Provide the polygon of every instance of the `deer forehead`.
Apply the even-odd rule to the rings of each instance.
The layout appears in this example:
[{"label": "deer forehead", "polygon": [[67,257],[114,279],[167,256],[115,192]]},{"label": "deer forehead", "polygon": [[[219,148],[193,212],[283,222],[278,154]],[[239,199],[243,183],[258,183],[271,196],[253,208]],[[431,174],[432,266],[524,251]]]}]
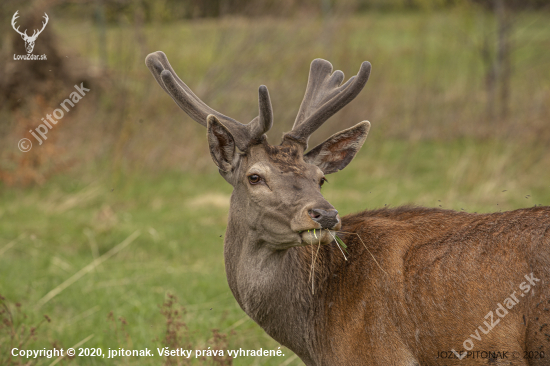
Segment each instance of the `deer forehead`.
[{"label": "deer forehead", "polygon": [[314,165],[306,163],[303,158],[302,148],[295,146],[274,146],[266,144],[260,144],[252,147],[249,151],[249,167],[246,174],[272,175],[289,174],[302,177],[309,176],[323,176],[322,171]]}]

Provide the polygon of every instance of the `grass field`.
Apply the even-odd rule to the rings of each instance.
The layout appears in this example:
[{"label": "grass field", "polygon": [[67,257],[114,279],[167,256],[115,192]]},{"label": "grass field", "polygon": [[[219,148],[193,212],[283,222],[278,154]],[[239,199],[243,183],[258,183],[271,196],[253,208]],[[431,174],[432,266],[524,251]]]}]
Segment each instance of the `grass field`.
[{"label": "grass field", "polygon": [[[437,13],[426,17],[417,14],[375,15],[323,23],[313,20],[282,22],[271,20],[255,23],[238,19],[149,26],[138,30],[126,24],[108,29],[108,65],[113,85],[72,121],[73,125],[59,130],[58,143],[73,152],[64,138],[72,136],[81,144],[74,152],[81,163],[73,169],[54,176],[39,187],[9,187],[0,183],[0,294],[15,319],[22,340],[46,313],[52,321],[42,324],[23,349],[51,348],[52,343],[67,348],[86,340],[82,347],[153,349],[169,344],[200,349],[225,343],[213,339],[212,328],[227,336],[227,349],[275,349],[280,346],[243,313],[234,300],[226,282],[223,259],[223,241],[231,188],[218,174],[209,157],[202,128],[185,116],[154,82],[143,62],[144,54],[160,49],[166,52],[179,74],[198,94],[222,112],[247,122],[257,109],[255,91],[261,82],[270,86],[277,124],[269,139],[274,143],[282,131],[289,129],[305,88],[308,64],[314,57],[325,57],[351,76],[364,58],[373,62],[373,75],[360,99],[320,130],[313,142],[322,140],[336,130],[369,118],[373,124],[368,140],[356,159],[345,170],[330,177],[322,193],[343,215],[366,209],[411,204],[475,212],[487,212],[550,204],[550,153],[547,148],[550,52],[542,47],[549,44],[550,28],[538,14],[520,19],[516,40],[523,48],[514,57],[529,66],[514,74],[511,113],[501,125],[483,125],[482,66],[462,40],[474,38],[475,28],[462,15]],[[94,27],[67,22],[56,25],[64,42],[73,45],[91,63],[99,62]],[[82,365],[155,365],[177,361],[156,357],[142,358],[132,357],[110,360],[88,356],[60,362]],[[285,347],[282,357],[236,358],[233,365],[297,365],[302,363]],[[160,313],[169,293],[187,310],[180,319],[186,326],[174,327],[173,314]],[[10,328],[0,328],[0,364],[24,364],[25,360],[7,357],[10,344]],[[39,359],[36,364],[49,366],[55,359]],[[138,48],[133,41],[142,34],[144,39]],[[223,62],[234,72],[228,75]],[[104,140],[99,131],[108,131]],[[81,128],[90,134],[77,134]]]},{"label": "grass field", "polygon": [[[202,348],[211,336],[210,330],[216,328],[228,335],[229,349],[276,349],[277,345],[239,309],[226,283],[223,262],[222,245],[230,192],[230,186],[212,170],[208,173],[170,173],[158,177],[126,176],[114,185],[106,175],[90,182],[75,176],[60,176],[42,187],[32,190],[4,190],[0,198],[3,203],[0,213],[0,272],[2,296],[20,303],[29,317],[24,324],[35,324],[47,313],[53,322],[40,327],[35,347],[47,347],[53,339],[66,348],[93,334],[85,347],[101,347],[105,350],[116,347],[151,348],[161,347],[166,325],[159,308],[168,292],[175,295],[188,312],[182,317],[189,328],[193,347]],[[358,158],[345,170],[329,178],[330,182],[323,189],[325,195],[343,215],[363,209],[410,203],[460,210],[484,212],[512,209],[550,202],[548,159],[541,159],[543,150],[509,151],[506,145],[499,143],[480,144],[462,140],[452,143],[404,143],[400,141],[367,144]],[[65,289],[37,310],[36,305],[46,294],[136,232],[140,235],[129,245]],[[285,349],[286,358],[246,358],[234,360],[236,365],[262,364],[279,365],[293,356]],[[118,359],[114,364],[160,364],[156,358]],[[123,317],[126,321],[125,333],[115,331],[107,316],[112,311],[116,319]],[[102,359],[84,358],[76,360],[78,364],[113,364]]]}]

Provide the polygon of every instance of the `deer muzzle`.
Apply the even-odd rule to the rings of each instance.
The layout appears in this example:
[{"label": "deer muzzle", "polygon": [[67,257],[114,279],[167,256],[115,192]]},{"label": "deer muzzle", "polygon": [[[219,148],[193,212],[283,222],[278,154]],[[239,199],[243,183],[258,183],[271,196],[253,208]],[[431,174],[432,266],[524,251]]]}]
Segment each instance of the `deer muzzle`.
[{"label": "deer muzzle", "polygon": [[320,224],[322,229],[333,229],[340,221],[338,214],[338,211],[334,209],[330,210],[316,209],[312,209],[308,212],[312,220]]}]

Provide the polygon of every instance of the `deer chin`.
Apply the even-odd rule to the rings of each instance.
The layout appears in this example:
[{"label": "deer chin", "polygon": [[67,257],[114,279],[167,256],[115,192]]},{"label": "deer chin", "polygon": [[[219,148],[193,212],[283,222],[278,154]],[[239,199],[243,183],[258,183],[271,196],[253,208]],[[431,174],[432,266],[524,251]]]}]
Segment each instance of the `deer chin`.
[{"label": "deer chin", "polygon": [[335,232],[327,229],[310,229],[312,230],[302,231],[300,235],[302,241],[302,245],[316,245],[323,244],[323,245],[331,243],[334,239]]}]

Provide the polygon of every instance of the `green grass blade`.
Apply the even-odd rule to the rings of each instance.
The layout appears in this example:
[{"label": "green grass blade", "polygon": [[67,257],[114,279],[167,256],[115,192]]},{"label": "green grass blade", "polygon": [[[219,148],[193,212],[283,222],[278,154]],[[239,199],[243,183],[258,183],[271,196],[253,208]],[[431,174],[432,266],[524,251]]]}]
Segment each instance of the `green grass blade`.
[{"label": "green grass blade", "polygon": [[340,238],[336,235],[335,234],[335,238],[337,242],[346,252],[347,253],[349,254],[347,250],[347,245],[343,242],[341,238]]}]

